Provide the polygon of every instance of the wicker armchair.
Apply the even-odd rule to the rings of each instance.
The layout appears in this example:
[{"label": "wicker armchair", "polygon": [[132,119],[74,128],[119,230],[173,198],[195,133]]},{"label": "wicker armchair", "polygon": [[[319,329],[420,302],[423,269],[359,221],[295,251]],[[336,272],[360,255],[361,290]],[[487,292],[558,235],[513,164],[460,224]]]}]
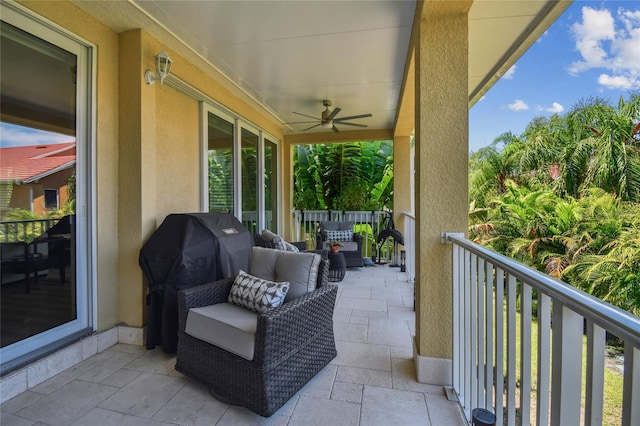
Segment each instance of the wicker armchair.
[{"label": "wicker armchair", "polygon": [[[347,268],[356,267],[363,267],[364,265],[362,241],[362,236],[354,232],[350,241],[341,241],[345,247],[339,250],[345,257]],[[322,221],[318,231],[316,234],[316,250],[328,250],[327,243],[333,238],[328,238],[327,232],[336,231],[353,231],[353,222],[342,222]]]},{"label": "wicker armchair", "polygon": [[316,289],[279,307],[258,315],[255,343],[254,357],[250,361],[185,333],[188,309],[226,302],[235,277],[181,291],[178,296],[179,316],[178,348],[176,370],[205,384],[216,398],[226,403],[242,406],[262,416],[269,417],[283,405],[337,355],[333,330],[333,314],[338,287],[327,282],[328,265],[325,259],[319,265]]}]

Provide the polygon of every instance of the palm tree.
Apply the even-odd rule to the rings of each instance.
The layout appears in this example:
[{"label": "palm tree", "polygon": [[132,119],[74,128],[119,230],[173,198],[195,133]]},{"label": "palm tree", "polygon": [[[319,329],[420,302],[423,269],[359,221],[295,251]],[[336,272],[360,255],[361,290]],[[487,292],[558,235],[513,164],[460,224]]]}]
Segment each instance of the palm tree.
[{"label": "palm tree", "polygon": [[605,245],[599,254],[593,254],[582,256],[577,263],[565,269],[563,275],[569,277],[574,273],[579,279],[572,280],[586,291],[600,298],[634,314],[640,316],[640,230],[636,228],[630,228],[623,231],[618,238]]},{"label": "palm tree", "polygon": [[[507,182],[516,178],[519,168],[520,151],[522,146],[522,140],[508,131],[496,138],[490,146],[481,149],[470,156],[469,175],[470,200],[478,207],[485,207],[490,198],[507,192]],[[498,148],[503,145],[502,149]]]},{"label": "palm tree", "polygon": [[640,112],[640,95],[634,93],[626,103],[622,97],[616,109],[603,99],[597,98],[578,103],[566,116],[567,130],[574,136],[563,153],[563,189],[572,196],[580,196],[580,192],[594,185],[615,194],[623,200],[636,202],[640,201],[640,143],[638,139]]}]

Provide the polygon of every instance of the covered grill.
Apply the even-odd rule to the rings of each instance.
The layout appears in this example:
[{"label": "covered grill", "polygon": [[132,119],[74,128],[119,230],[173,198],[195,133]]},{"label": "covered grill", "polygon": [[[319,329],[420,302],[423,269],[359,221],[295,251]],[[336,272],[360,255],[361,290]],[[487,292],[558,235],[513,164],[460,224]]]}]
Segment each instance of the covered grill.
[{"label": "covered grill", "polygon": [[252,236],[242,224],[231,213],[191,213],[187,214],[170,214],[140,250],[139,264],[149,284],[147,322],[147,349],[154,349],[158,344],[162,346],[164,352],[173,353],[177,348],[178,317],[177,312],[177,294],[179,290],[214,281],[237,274],[239,269],[248,270],[250,253],[253,242]]}]

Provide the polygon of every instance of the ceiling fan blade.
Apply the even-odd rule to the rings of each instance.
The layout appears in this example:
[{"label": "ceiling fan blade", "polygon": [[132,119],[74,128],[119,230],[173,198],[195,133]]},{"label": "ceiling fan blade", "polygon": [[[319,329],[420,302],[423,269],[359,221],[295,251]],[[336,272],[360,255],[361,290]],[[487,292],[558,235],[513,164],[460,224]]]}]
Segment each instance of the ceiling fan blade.
[{"label": "ceiling fan blade", "polygon": [[314,120],[316,121],[307,121],[291,122],[287,122],[283,124],[302,124],[315,123],[319,120]]},{"label": "ceiling fan blade", "polygon": [[303,116],[314,119],[315,120],[322,120],[319,118],[308,115],[296,112],[292,112],[295,114]]},{"label": "ceiling fan blade", "polygon": [[306,131],[319,126],[322,124],[320,123],[318,124],[317,124],[308,128],[307,128],[302,131]]},{"label": "ceiling fan blade", "polygon": [[336,107],[326,118],[327,121],[333,120],[336,115],[341,111],[341,108]]},{"label": "ceiling fan blade", "polygon": [[339,132],[339,131],[335,125],[334,126],[333,124],[332,129],[334,132]]},{"label": "ceiling fan blade", "polygon": [[367,128],[368,126],[366,125],[354,123],[344,122],[339,122],[340,125],[345,125],[358,127]]},{"label": "ceiling fan blade", "polygon": [[339,118],[338,119],[334,119],[334,121],[343,122],[341,121],[356,119],[363,118],[372,117],[372,114],[368,113],[370,114],[365,114],[352,116]]}]

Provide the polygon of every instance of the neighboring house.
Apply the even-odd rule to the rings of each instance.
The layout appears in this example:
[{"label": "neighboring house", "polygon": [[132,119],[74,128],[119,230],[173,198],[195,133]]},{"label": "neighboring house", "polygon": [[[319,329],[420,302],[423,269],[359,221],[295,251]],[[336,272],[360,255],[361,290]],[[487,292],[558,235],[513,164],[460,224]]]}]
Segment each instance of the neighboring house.
[{"label": "neighboring house", "polygon": [[0,148],[0,181],[2,192],[0,199],[0,217],[4,217],[10,209],[18,208],[30,211],[38,215],[42,215],[48,210],[55,210],[61,207],[68,199],[67,184],[75,169],[76,161],[76,142],[63,143]]}]

